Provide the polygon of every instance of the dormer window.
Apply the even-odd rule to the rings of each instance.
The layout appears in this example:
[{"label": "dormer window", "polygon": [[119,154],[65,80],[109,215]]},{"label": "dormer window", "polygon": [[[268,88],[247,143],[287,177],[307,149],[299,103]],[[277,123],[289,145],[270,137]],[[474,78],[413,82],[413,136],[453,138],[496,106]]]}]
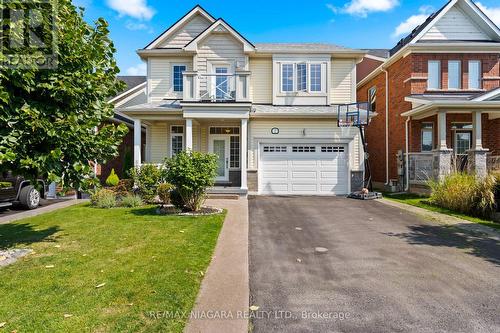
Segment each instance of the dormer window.
[{"label": "dormer window", "polygon": [[321,63],[296,62],[298,63],[281,63],[281,92],[286,93],[296,92],[313,93],[318,93],[323,92],[322,75],[323,75],[322,70],[323,67]]}]

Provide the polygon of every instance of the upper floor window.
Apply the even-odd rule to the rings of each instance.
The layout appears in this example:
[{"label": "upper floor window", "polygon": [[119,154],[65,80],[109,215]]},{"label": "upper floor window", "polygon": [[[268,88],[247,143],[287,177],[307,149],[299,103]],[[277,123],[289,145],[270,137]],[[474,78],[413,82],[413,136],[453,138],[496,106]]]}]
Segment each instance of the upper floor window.
[{"label": "upper floor window", "polygon": [[305,62],[299,63],[287,63],[281,64],[281,91],[286,93],[287,92],[321,92],[323,88],[322,85],[322,65],[318,63],[309,64]]},{"label": "upper floor window", "polygon": [[291,92],[295,89],[293,87],[294,75],[294,65],[292,64],[283,64],[282,67],[282,91],[285,92]]},{"label": "upper floor window", "polygon": [[481,87],[481,61],[472,60],[468,63],[469,67],[468,76],[469,80],[469,84],[468,88],[471,89],[480,89]]},{"label": "upper floor window", "polygon": [[376,112],[376,96],[377,88],[374,86],[368,90],[368,101],[371,113],[372,112]]},{"label": "upper floor window", "polygon": [[441,65],[440,61],[438,61],[432,60],[428,62],[428,89],[441,89]]},{"label": "upper floor window", "polygon": [[311,64],[310,67],[310,91],[315,92],[321,92],[321,64]]},{"label": "upper floor window", "polygon": [[305,63],[300,63],[298,64],[297,65],[297,91],[306,91],[307,89],[307,64]]},{"label": "upper floor window", "polygon": [[457,60],[450,60],[448,63],[448,89],[461,89],[461,62]]},{"label": "upper floor window", "polygon": [[174,92],[182,92],[183,90],[183,72],[186,71],[186,65],[174,65],[173,68],[173,88]]}]

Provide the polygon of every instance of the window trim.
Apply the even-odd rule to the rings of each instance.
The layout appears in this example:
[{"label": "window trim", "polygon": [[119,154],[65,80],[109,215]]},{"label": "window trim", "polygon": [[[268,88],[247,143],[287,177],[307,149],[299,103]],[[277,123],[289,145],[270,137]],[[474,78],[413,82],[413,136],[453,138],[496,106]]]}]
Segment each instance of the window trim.
[{"label": "window trim", "polygon": [[[462,73],[462,62],[463,61],[454,59],[452,60],[448,60],[448,85],[447,89],[450,90],[461,90],[463,86]],[[457,76],[458,82],[458,86],[456,87],[451,88],[450,85],[451,81],[450,68],[450,64],[453,63],[457,63],[458,65],[458,71]]]},{"label": "window trim", "polygon": [[[430,122],[422,122],[421,124],[420,137],[420,152],[428,152],[433,151],[435,146],[434,133],[434,123]],[[430,132],[431,134],[431,150],[424,150],[423,147],[423,136],[425,132]],[[430,128],[426,128],[425,125],[430,125]]]},{"label": "window trim", "polygon": [[[288,94],[296,92],[295,88],[296,80],[296,67],[294,63],[290,62],[284,62],[280,64],[280,91],[285,94]],[[292,67],[292,81],[291,85],[292,89],[291,91],[287,91],[283,89],[284,87],[284,80],[285,78],[283,74],[284,69],[284,65],[291,65]]]},{"label": "window trim", "polygon": [[183,75],[181,75],[181,80],[182,84],[181,89],[180,91],[176,90],[175,89],[175,73],[174,68],[176,67],[183,66],[185,67],[184,72],[188,70],[188,64],[186,63],[172,63],[171,66],[171,81],[172,91],[175,93],[183,93]]},{"label": "window trim", "polygon": [[[279,79],[279,91],[281,95],[295,95],[299,94],[310,95],[325,95],[327,94],[326,90],[328,74],[324,71],[324,67],[325,61],[284,61],[278,63],[280,72]],[[283,85],[284,81],[283,68],[284,65],[292,65],[292,91],[283,91]],[[319,75],[319,80],[320,90],[314,92],[311,88],[311,65],[318,65],[320,68]],[[298,90],[298,64],[306,64],[306,90]]]},{"label": "window trim", "polygon": [[[438,90],[442,89],[442,65],[440,60],[428,60],[428,73],[427,86],[427,90]],[[437,80],[438,86],[436,87],[431,87],[431,74],[430,67],[431,63],[436,63],[438,64],[437,71]]]},{"label": "window trim", "polygon": [[[312,63],[309,63],[307,67],[308,67],[309,76],[307,77],[308,81],[308,92],[311,93],[322,93],[323,91],[323,84],[322,79],[323,81],[322,67],[322,63],[314,62],[310,62]],[[314,66],[312,65],[319,66],[319,84],[320,90],[312,90],[312,71],[311,67]]]},{"label": "window trim", "polygon": [[[482,90],[482,61],[480,60],[469,60],[468,63],[468,89],[471,90]],[[474,63],[478,64],[478,75],[477,79],[478,87],[472,88],[471,87],[471,74],[470,76],[471,70],[471,64],[472,64]]]},{"label": "window trim", "polygon": [[[372,112],[376,112],[376,108],[377,90],[377,86],[372,86],[372,87],[368,89],[368,101],[371,113]],[[372,105],[375,104],[375,108],[372,108]],[[374,91],[373,97],[372,95],[371,93],[373,91]],[[372,100],[372,96],[373,98]]]},{"label": "window trim", "polygon": [[[174,156],[173,151],[173,138],[176,137],[182,137],[182,150],[185,150],[185,126],[183,125],[178,125],[172,124],[174,125],[170,125],[170,149],[169,153],[170,157],[173,157]],[[173,133],[172,128],[175,127],[181,127],[183,128],[183,132],[181,133]]]}]

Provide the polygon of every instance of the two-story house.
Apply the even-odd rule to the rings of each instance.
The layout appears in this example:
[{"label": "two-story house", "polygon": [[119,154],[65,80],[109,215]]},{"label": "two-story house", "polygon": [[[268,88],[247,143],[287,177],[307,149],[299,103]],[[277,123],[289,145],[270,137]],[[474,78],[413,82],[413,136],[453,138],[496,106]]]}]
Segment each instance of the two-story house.
[{"label": "two-story house", "polygon": [[400,189],[408,189],[410,184],[416,190],[430,178],[442,177],[453,169],[467,170],[481,175],[485,174],[488,167],[500,153],[500,30],[471,0],[451,0],[396,45],[390,52],[390,57],[380,66],[357,84],[358,100],[368,100],[372,110],[377,113],[367,130],[366,134],[371,163],[377,167],[373,169],[374,182],[381,187],[395,179],[401,185]]},{"label": "two-story house", "polygon": [[216,19],[201,7],[196,6],[138,53],[147,64],[147,80],[145,86],[131,94],[117,106],[117,110],[135,120],[136,134],[143,125],[146,129],[145,154],[141,155],[141,135],[136,135],[134,141],[134,164],[158,163],[182,150],[209,152],[218,155],[219,165],[216,185],[241,193],[252,192],[262,194],[306,194],[325,195],[346,194],[359,184],[359,174],[363,172],[363,151],[358,128],[338,128],[337,123],[337,105],[356,102],[356,64],[363,59],[365,52],[327,44],[253,44],[221,18]]}]

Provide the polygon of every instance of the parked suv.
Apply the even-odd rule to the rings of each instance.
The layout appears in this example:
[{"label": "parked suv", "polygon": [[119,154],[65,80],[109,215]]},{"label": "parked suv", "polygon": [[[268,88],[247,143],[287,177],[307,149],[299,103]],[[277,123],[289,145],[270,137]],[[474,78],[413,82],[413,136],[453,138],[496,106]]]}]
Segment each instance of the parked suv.
[{"label": "parked suv", "polygon": [[23,178],[22,176],[13,176],[10,172],[0,175],[0,207],[7,207],[18,204],[27,209],[34,209],[38,207],[40,203],[40,199],[46,197],[46,187],[43,180],[37,180],[37,184],[32,184],[32,182]]}]

